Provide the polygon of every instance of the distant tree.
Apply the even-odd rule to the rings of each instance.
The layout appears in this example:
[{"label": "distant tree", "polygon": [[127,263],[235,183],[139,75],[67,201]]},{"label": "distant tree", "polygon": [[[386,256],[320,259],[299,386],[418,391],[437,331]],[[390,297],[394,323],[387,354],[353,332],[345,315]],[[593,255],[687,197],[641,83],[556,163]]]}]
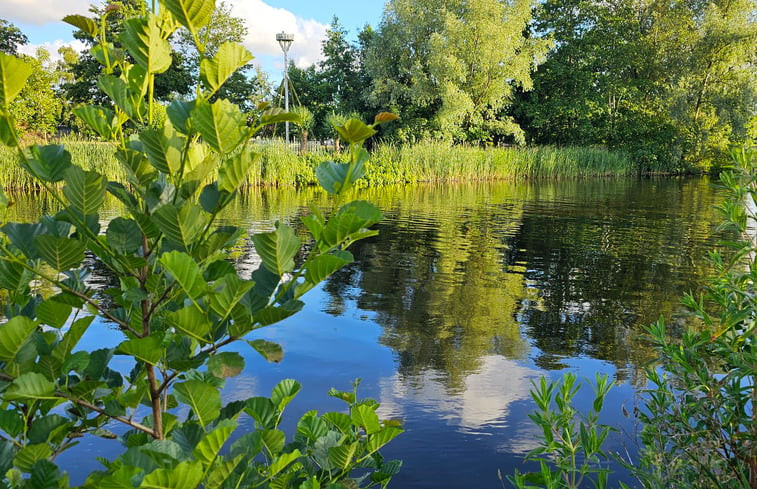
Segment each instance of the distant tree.
[{"label": "distant tree", "polygon": [[51,62],[50,53],[43,48],[38,48],[35,57],[25,56],[26,61],[33,65],[33,71],[26,84],[15,100],[11,103],[10,110],[19,127],[27,133],[45,136],[54,133],[60,120],[63,104],[61,98],[57,96],[54,88],[58,82],[59,76],[55,64]]},{"label": "distant tree", "polygon": [[632,154],[642,169],[676,169],[688,165],[708,166],[724,155],[730,143],[746,139],[748,121],[755,114],[757,82],[755,58],[757,54],[757,24],[754,20],[757,3],[753,0],[715,0],[707,2],[597,2],[589,0],[546,0],[537,12],[533,35],[555,40],[554,48],[534,76],[534,90],[521,97],[516,112],[532,141],[545,144],[597,144],[625,150]]},{"label": "distant tree", "polygon": [[348,33],[340,23],[338,18],[334,17],[322,45],[322,51],[323,59],[319,64],[321,80],[328,86],[332,98],[331,109],[342,113],[358,113],[364,111],[363,88],[360,83],[359,72],[359,59],[358,50],[348,42],[347,37]]},{"label": "distant tree", "polygon": [[463,141],[490,141],[511,138],[522,142],[523,132],[505,112],[513,98],[515,86],[527,90],[531,88],[531,74],[536,62],[546,52],[547,42],[524,35],[531,20],[531,11],[536,5],[536,0],[389,0],[378,35],[370,45],[365,61],[372,80],[371,101],[378,106],[390,107],[402,117],[399,133],[402,140],[425,136]]},{"label": "distant tree", "polygon": [[27,43],[28,43],[28,39],[26,35],[21,32],[16,26],[4,19],[0,19],[0,52],[13,55],[18,55],[18,47]]}]

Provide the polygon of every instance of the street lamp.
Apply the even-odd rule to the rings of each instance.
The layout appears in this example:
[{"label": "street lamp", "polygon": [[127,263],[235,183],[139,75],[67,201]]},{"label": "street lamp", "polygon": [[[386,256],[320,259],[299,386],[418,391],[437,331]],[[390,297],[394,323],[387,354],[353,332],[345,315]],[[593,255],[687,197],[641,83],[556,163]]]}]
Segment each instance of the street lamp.
[{"label": "street lamp", "polygon": [[[276,34],[276,38],[284,54],[284,82],[285,104],[285,112],[289,112],[289,91],[288,68],[288,51],[294,39],[294,35],[283,32]],[[289,124],[288,120],[285,124],[285,138],[287,145],[289,142]]]}]

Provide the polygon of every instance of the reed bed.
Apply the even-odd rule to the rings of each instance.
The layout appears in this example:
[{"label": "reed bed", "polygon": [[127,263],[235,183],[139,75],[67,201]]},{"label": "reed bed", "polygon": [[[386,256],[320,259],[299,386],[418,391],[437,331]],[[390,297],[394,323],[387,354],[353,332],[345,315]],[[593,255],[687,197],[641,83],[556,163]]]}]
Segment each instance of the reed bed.
[{"label": "reed bed", "polygon": [[[529,148],[481,148],[430,142],[407,146],[380,144],[373,149],[371,159],[366,166],[365,186],[433,182],[539,178],[574,178],[629,175],[637,173],[637,168],[625,154],[597,148],[555,148],[551,147]],[[339,161],[346,159],[346,155],[318,150],[302,156],[280,142],[258,142],[253,146],[263,155],[249,173],[248,184],[252,186],[308,186],[316,183],[315,169],[320,162],[327,160]],[[74,162],[84,168],[98,171],[117,181],[125,181],[125,172],[114,156],[114,147],[108,143],[70,140],[64,142]],[[15,152],[7,147],[0,147],[0,183],[5,189],[30,190],[35,188],[34,182],[18,164]]]}]

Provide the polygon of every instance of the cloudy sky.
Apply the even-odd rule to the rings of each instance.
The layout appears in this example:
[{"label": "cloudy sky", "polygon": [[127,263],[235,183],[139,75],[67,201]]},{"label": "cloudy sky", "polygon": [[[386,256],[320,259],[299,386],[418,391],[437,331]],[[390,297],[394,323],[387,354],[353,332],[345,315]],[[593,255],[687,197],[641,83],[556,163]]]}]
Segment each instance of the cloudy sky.
[{"label": "cloudy sky", "polygon": [[[249,34],[244,43],[256,57],[258,63],[276,79],[282,66],[280,49],[275,40],[275,33],[285,30],[295,34],[295,39],[290,52],[292,58],[300,67],[309,65],[319,60],[321,42],[332,17],[337,16],[353,37],[367,23],[377,27],[384,7],[385,0],[363,0],[359,4],[352,0],[226,0],[232,7],[233,14],[246,20]],[[102,0],[1,0],[0,5],[0,19],[5,19],[17,26],[28,36],[30,43],[24,51],[31,54],[40,46],[45,46],[53,55],[61,45],[74,43],[75,48],[83,48],[74,42],[71,27],[59,20],[71,13],[87,14],[90,4]]]}]

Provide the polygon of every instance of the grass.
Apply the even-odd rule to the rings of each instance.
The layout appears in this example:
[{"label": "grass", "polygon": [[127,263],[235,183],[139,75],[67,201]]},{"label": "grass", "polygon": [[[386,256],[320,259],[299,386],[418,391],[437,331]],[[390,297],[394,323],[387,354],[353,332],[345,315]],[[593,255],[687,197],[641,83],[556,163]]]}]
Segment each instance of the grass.
[{"label": "grass", "polygon": [[[556,148],[552,147],[530,148],[480,148],[429,142],[410,146],[379,144],[373,150],[371,159],[366,166],[366,186],[428,182],[477,181],[505,179],[544,178],[576,178],[635,174],[637,170],[628,157],[622,154],[597,148]],[[301,156],[281,143],[268,142],[256,144],[262,156],[250,173],[248,180],[249,185],[304,186],[316,183],[315,169],[320,162],[328,159],[339,160],[341,155],[322,151]],[[70,140],[64,142],[73,162],[85,168],[104,173],[114,180],[125,181],[125,173],[113,155],[113,146],[107,143]],[[34,182],[18,164],[15,153],[10,148],[0,147],[0,183],[5,189],[30,190],[35,188]]]}]

